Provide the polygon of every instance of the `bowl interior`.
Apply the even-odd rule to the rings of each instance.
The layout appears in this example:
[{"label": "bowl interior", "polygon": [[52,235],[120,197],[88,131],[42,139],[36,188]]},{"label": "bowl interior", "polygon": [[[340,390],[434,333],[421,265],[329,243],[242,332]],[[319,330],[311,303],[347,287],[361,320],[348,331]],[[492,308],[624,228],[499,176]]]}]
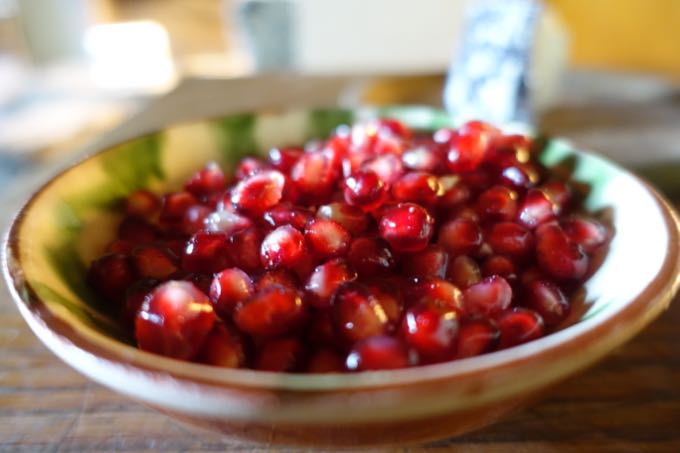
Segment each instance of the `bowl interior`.
[{"label": "bowl interior", "polygon": [[[10,282],[24,307],[29,310],[41,309],[102,344],[111,344],[111,339],[130,343],[130,339],[108,315],[106,308],[88,288],[84,280],[88,263],[101,254],[112,237],[120,217],[117,208],[126,195],[139,188],[147,188],[159,192],[176,188],[191,174],[210,160],[218,161],[228,169],[246,154],[266,152],[270,147],[297,144],[309,139],[326,137],[337,125],[378,116],[395,117],[418,129],[432,130],[445,126],[455,126],[455,120],[442,111],[426,107],[391,107],[350,110],[335,109],[234,115],[223,118],[179,125],[121,144],[90,157],[60,174],[35,195],[19,215],[9,234],[6,253]],[[586,284],[583,309],[576,314],[571,326],[548,337],[518,348],[536,348],[546,341],[559,341],[580,325],[611,317],[646,288],[659,272],[667,253],[669,242],[668,226],[657,200],[637,178],[602,158],[576,150],[568,142],[547,139],[540,158],[546,165],[570,172],[573,179],[587,187],[585,202],[590,211],[599,212],[617,231],[601,264]]]}]

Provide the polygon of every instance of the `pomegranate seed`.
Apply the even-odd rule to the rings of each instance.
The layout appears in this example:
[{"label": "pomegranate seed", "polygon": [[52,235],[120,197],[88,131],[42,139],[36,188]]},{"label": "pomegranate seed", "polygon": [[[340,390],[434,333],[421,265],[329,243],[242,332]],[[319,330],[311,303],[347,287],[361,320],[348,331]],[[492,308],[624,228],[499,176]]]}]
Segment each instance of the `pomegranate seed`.
[{"label": "pomegranate seed", "polygon": [[[485,157],[492,139],[498,134],[498,130],[487,124],[477,121],[471,121],[461,126],[452,136],[448,144],[448,151],[447,156],[449,169],[453,172],[457,173],[474,171],[481,164]],[[436,141],[438,136],[443,137],[444,133],[438,132],[435,136]]]},{"label": "pomegranate seed", "polygon": [[447,175],[439,178],[440,185],[442,189],[442,193],[437,202],[438,206],[443,209],[449,209],[460,206],[469,201],[471,194],[471,190],[466,184],[462,182],[460,178],[456,176]]},{"label": "pomegranate seed", "polygon": [[214,162],[209,162],[204,168],[200,170],[191,177],[184,187],[186,191],[198,196],[204,196],[223,191],[226,186],[226,179],[224,174],[218,164]]},{"label": "pomegranate seed", "polygon": [[207,274],[201,273],[181,273],[181,272],[172,277],[175,280],[180,280],[192,283],[194,285],[200,290],[207,295],[210,291],[210,287],[212,279],[212,276]]},{"label": "pomegranate seed", "polygon": [[246,352],[244,347],[243,340],[236,331],[220,323],[207,338],[199,355],[201,362],[208,364],[225,368],[239,368],[245,365],[246,361]]},{"label": "pomegranate seed", "polygon": [[301,260],[307,252],[305,247],[303,234],[290,225],[285,225],[274,230],[267,235],[262,242],[260,254],[262,265],[268,269],[293,266]]},{"label": "pomegranate seed", "polygon": [[340,170],[338,156],[327,147],[320,151],[305,153],[292,168],[290,173],[292,181],[295,183],[303,199],[310,201],[324,200],[332,193],[334,184],[340,175]]},{"label": "pomegranate seed", "polygon": [[310,373],[339,373],[344,371],[344,359],[335,351],[328,348],[324,348],[316,351],[310,358],[307,364],[306,371]]},{"label": "pomegranate seed", "polygon": [[588,257],[579,245],[571,241],[564,231],[555,223],[547,223],[539,227],[536,231],[536,248],[537,260],[542,269],[554,277],[560,279],[580,279],[585,275],[588,269],[589,261]]},{"label": "pomegranate seed", "polygon": [[118,231],[118,238],[134,244],[142,244],[154,242],[159,236],[157,229],[152,225],[143,219],[135,217],[126,217],[119,226]]},{"label": "pomegranate seed", "polygon": [[317,212],[317,217],[323,219],[331,220],[339,224],[352,234],[357,235],[364,233],[367,229],[369,224],[369,217],[360,208],[343,203],[331,203],[331,204],[320,206]]},{"label": "pomegranate seed", "polygon": [[385,133],[396,136],[403,139],[410,139],[412,135],[411,130],[402,122],[398,120],[390,118],[381,118],[376,121],[376,126],[380,135],[385,134]]},{"label": "pomegranate seed", "polygon": [[178,192],[176,193],[171,193],[164,196],[162,200],[162,206],[160,216],[160,220],[166,222],[180,222],[184,216],[186,211],[191,207],[200,203],[195,196],[188,192]]},{"label": "pomegranate seed", "polygon": [[277,336],[292,331],[303,322],[306,315],[306,309],[297,291],[278,285],[270,285],[256,293],[242,305],[237,306],[234,315],[234,320],[239,329],[252,335],[263,336]]},{"label": "pomegranate seed", "polygon": [[212,232],[221,232],[228,236],[230,236],[237,232],[244,230],[252,226],[253,225],[252,221],[248,218],[226,209],[222,209],[211,213],[204,220],[204,226],[207,231]]},{"label": "pomegranate seed", "polygon": [[379,178],[377,174],[371,171],[363,171],[354,173],[345,179],[344,188],[344,198],[347,203],[353,206],[357,206],[366,211],[371,211],[383,204],[387,196],[387,189],[384,182]]},{"label": "pomegranate seed", "polygon": [[308,302],[315,307],[324,308],[330,307],[331,303],[331,298],[334,293],[343,283],[355,280],[357,276],[356,272],[349,267],[343,260],[336,259],[317,266],[307,281],[305,287]]},{"label": "pomegranate seed", "polygon": [[133,216],[145,218],[152,216],[160,207],[161,204],[159,198],[153,193],[147,190],[142,189],[133,192],[126,197],[125,208],[126,212],[129,216]]},{"label": "pomegranate seed", "polygon": [[539,314],[532,310],[521,308],[515,308],[505,312],[500,315],[497,322],[500,330],[500,349],[502,349],[521,344],[542,337],[544,332],[544,325],[543,320]]},{"label": "pomegranate seed", "polygon": [[298,368],[303,360],[304,349],[299,339],[295,338],[280,338],[270,340],[263,344],[255,360],[255,369],[264,371],[279,372],[293,372]]},{"label": "pomegranate seed", "polygon": [[405,345],[397,339],[389,336],[373,336],[357,343],[348,355],[345,361],[346,368],[350,371],[386,370],[404,368],[412,365],[414,361]]},{"label": "pomegranate seed", "polygon": [[512,281],[517,280],[517,268],[514,262],[507,257],[500,255],[492,255],[485,260],[482,266],[482,274],[486,277],[494,275],[500,276],[507,280]]},{"label": "pomegranate seed", "polygon": [[298,160],[303,155],[304,150],[300,148],[289,147],[287,148],[273,148],[269,151],[268,156],[269,162],[273,168],[287,175]]},{"label": "pomegranate seed", "polygon": [[229,263],[227,252],[227,237],[223,233],[201,232],[195,233],[187,243],[182,259],[182,268],[187,271],[209,273],[218,272],[227,267]]},{"label": "pomegranate seed", "polygon": [[251,175],[242,180],[232,191],[231,201],[240,211],[251,214],[261,214],[278,203],[282,198],[284,187],[286,180],[285,176],[279,172],[274,170],[266,170]]},{"label": "pomegranate seed", "polygon": [[106,299],[114,301],[119,300],[124,296],[126,290],[133,282],[135,278],[135,272],[130,260],[127,256],[118,254],[110,254],[97,259],[92,262],[88,271],[87,280],[88,282],[98,294]]},{"label": "pomegranate seed", "polygon": [[388,185],[393,184],[403,173],[403,165],[401,159],[397,155],[391,154],[385,154],[376,157],[365,162],[361,166],[361,170],[368,172],[374,172],[382,182]]},{"label": "pomegranate seed", "polygon": [[540,186],[540,190],[546,195],[553,205],[553,211],[557,214],[559,214],[567,208],[572,198],[572,190],[566,183],[559,181],[549,181]]},{"label": "pomegranate seed", "polygon": [[461,291],[453,284],[442,279],[434,278],[428,279],[419,279],[410,289],[410,299],[417,304],[441,311],[455,311],[462,312],[462,298]]},{"label": "pomegranate seed", "polygon": [[349,249],[351,238],[350,234],[339,224],[330,220],[316,219],[311,222],[307,227],[304,235],[307,244],[318,259],[324,260],[337,257],[344,256]]},{"label": "pomegranate seed", "polygon": [[439,230],[438,237],[438,244],[453,255],[468,254],[475,252],[481,245],[483,238],[481,230],[478,225],[474,220],[463,218],[458,218],[442,225]]},{"label": "pomegranate seed", "polygon": [[135,248],[135,244],[129,240],[118,239],[113,241],[107,246],[106,250],[107,254],[117,254],[130,255]]},{"label": "pomegranate seed", "polygon": [[519,224],[511,222],[502,222],[493,224],[486,235],[486,240],[495,253],[509,255],[519,257],[525,256],[532,252],[534,244],[533,234],[527,229]]},{"label": "pomegranate seed", "polygon": [[235,174],[237,180],[242,180],[250,176],[265,170],[269,170],[269,165],[260,159],[252,157],[246,157],[240,161],[236,169]]},{"label": "pomegranate seed", "polygon": [[196,205],[187,209],[182,220],[182,231],[186,234],[192,235],[204,228],[205,219],[212,213],[211,209],[202,205]]},{"label": "pomegranate seed", "polygon": [[462,294],[462,301],[465,313],[471,316],[493,317],[509,307],[512,300],[512,289],[505,279],[499,276],[490,276],[475,284],[467,288]]},{"label": "pomegranate seed", "polygon": [[440,360],[452,355],[455,348],[459,325],[459,316],[456,310],[438,310],[420,305],[406,311],[402,325],[402,335],[408,344],[416,350],[420,356],[432,360]]},{"label": "pomegranate seed", "polygon": [[273,227],[277,227],[289,224],[302,231],[314,217],[313,213],[306,209],[286,203],[280,203],[264,213],[263,220]]},{"label": "pomegranate seed", "polygon": [[275,285],[282,286],[295,291],[300,285],[299,280],[295,274],[289,270],[285,269],[276,269],[262,273],[258,278],[255,285],[255,291],[259,292],[270,286]]},{"label": "pomegranate seed", "polygon": [[228,260],[235,266],[247,272],[254,272],[261,269],[260,252],[263,236],[260,230],[255,227],[250,227],[231,235],[228,242]]},{"label": "pomegranate seed", "polygon": [[531,189],[526,195],[519,208],[517,219],[518,222],[528,228],[532,229],[542,224],[555,218],[554,206],[545,193],[537,189]]},{"label": "pomegranate seed", "polygon": [[442,247],[435,245],[430,245],[422,251],[402,256],[402,269],[404,274],[408,276],[423,277],[435,277],[444,278],[446,274],[449,258],[448,254]]},{"label": "pomegranate seed", "polygon": [[217,273],[212,280],[209,291],[210,300],[217,314],[226,319],[230,316],[236,306],[251,297],[254,291],[253,283],[249,275],[237,268],[230,268]]},{"label": "pomegranate seed", "polygon": [[504,186],[496,185],[485,191],[478,197],[476,206],[479,213],[485,219],[497,221],[508,221],[514,219],[517,211],[517,194],[512,190]]},{"label": "pomegranate seed", "polygon": [[412,252],[421,250],[426,247],[433,232],[433,219],[427,211],[419,205],[411,203],[400,203],[386,210],[383,214],[379,222],[380,234],[390,245],[394,250],[402,252]]},{"label": "pomegranate seed", "polygon": [[147,296],[160,282],[154,279],[143,279],[138,280],[128,287],[125,293],[125,297],[124,302],[121,308],[120,315],[121,320],[124,326],[133,329],[136,316],[144,301]]},{"label": "pomegranate seed", "polygon": [[432,205],[436,203],[438,199],[443,193],[443,189],[437,177],[431,174],[423,172],[411,172],[404,175],[393,184],[392,189],[392,194],[395,200],[400,201],[408,201],[421,204]]},{"label": "pomegranate seed", "polygon": [[379,238],[360,237],[353,241],[348,252],[347,259],[350,265],[362,276],[369,276],[385,274],[394,267],[394,259],[387,243],[383,240]]},{"label": "pomegranate seed", "polygon": [[456,286],[462,289],[465,289],[477,283],[481,280],[481,272],[477,262],[473,259],[465,255],[459,255],[452,261],[447,273],[447,278]]},{"label": "pomegranate seed", "polygon": [[548,281],[537,279],[527,284],[525,289],[526,305],[540,314],[546,326],[551,327],[556,325],[563,321],[569,313],[570,309],[570,304],[560,288]]},{"label": "pomegranate seed", "polygon": [[135,323],[135,334],[138,344],[141,349],[179,359],[191,359],[195,357],[210,333],[216,320],[215,314],[206,295],[189,282],[177,281],[169,281],[158,286],[146,299],[137,315]]},{"label": "pomegranate seed", "polygon": [[519,163],[505,168],[501,171],[500,179],[501,183],[516,189],[526,190],[532,188],[537,183],[540,178],[538,171],[533,165]]},{"label": "pomegranate seed", "polygon": [[581,246],[586,253],[593,253],[602,245],[607,241],[608,235],[606,227],[600,223],[592,219],[588,219],[576,217],[572,217],[559,222],[562,228],[571,241]]},{"label": "pomegranate seed", "polygon": [[337,331],[343,335],[346,339],[353,342],[376,335],[386,333],[389,327],[389,320],[384,308],[366,287],[354,282],[348,282],[340,286],[335,293],[332,300],[333,317]]},{"label": "pomegranate seed", "polygon": [[411,170],[429,172],[440,172],[445,164],[444,160],[441,155],[437,151],[424,146],[420,146],[407,150],[402,156],[402,162],[404,166]]},{"label": "pomegranate seed", "polygon": [[465,322],[459,328],[457,343],[457,350],[456,357],[459,358],[473,357],[493,350],[496,346],[500,337],[500,330],[493,324],[487,320],[476,319]]},{"label": "pomegranate seed", "polygon": [[545,273],[537,267],[530,267],[525,270],[520,274],[519,279],[523,285],[527,285],[533,281],[546,278]]},{"label": "pomegranate seed", "polygon": [[167,278],[178,270],[178,265],[176,256],[165,247],[161,245],[141,245],[136,248],[133,253],[132,258],[135,268],[138,274],[143,277],[155,279],[163,279]]}]

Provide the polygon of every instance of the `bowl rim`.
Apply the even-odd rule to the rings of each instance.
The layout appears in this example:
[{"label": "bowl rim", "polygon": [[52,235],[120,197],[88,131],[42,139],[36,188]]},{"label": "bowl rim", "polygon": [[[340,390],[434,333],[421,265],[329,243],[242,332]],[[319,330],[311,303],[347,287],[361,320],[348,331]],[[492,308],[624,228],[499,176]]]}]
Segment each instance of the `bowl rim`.
[{"label": "bowl rim", "polygon": [[[668,202],[650,185],[626,169],[600,155],[582,150],[570,141],[559,138],[555,138],[568,146],[571,152],[600,159],[633,179],[652,196],[663,218],[667,233],[669,246],[659,271],[643,290],[616,309],[603,312],[536,340],[508,349],[442,363],[395,370],[354,373],[311,374],[270,372],[245,369],[227,369],[169,358],[143,351],[88,328],[78,329],[52,312],[24,278],[21,266],[20,240],[19,235],[23,222],[36,200],[58,180],[87,162],[116,149],[121,145],[156,134],[168,129],[214,121],[234,115],[250,114],[259,115],[270,112],[310,111],[314,109],[277,109],[248,112],[236,112],[214,117],[171,123],[159,129],[133,137],[85,154],[59,171],[32,193],[13,218],[2,242],[1,259],[4,278],[15,304],[35,334],[48,348],[53,349],[52,341],[67,344],[101,359],[135,369],[144,373],[163,373],[173,377],[199,383],[233,388],[296,391],[355,390],[404,386],[445,379],[466,378],[498,368],[509,368],[549,360],[573,349],[581,349],[600,338],[622,319],[629,319],[631,327],[617,338],[616,345],[625,342],[661,313],[669,304],[680,286],[680,218]],[[350,108],[335,107],[328,110],[362,111],[366,107]],[[429,106],[394,106],[400,108],[427,108],[434,111],[440,110]]]}]

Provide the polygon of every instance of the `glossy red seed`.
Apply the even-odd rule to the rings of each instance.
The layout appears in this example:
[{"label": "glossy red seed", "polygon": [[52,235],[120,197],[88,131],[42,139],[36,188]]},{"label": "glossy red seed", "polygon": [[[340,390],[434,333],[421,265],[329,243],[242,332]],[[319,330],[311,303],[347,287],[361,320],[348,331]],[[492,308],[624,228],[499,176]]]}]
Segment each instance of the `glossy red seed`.
[{"label": "glossy red seed", "polygon": [[537,279],[526,284],[524,293],[526,305],[540,314],[543,319],[546,326],[551,327],[556,325],[563,321],[568,315],[570,310],[570,303],[559,287],[548,281]]},{"label": "glossy red seed", "polygon": [[251,273],[261,269],[260,251],[263,238],[262,232],[257,227],[250,227],[233,234],[229,237],[227,251],[229,259],[228,260],[234,266]]},{"label": "glossy red seed", "polygon": [[560,279],[580,279],[586,274],[589,264],[588,256],[584,253],[579,244],[572,242],[556,222],[542,224],[536,231],[536,254],[537,260],[542,269],[553,277]]},{"label": "glossy red seed", "polygon": [[282,198],[286,177],[281,173],[274,170],[264,170],[247,177],[240,182],[233,188],[231,196],[231,201],[238,210],[248,214],[255,215],[261,214],[278,203]]},{"label": "glossy red seed", "polygon": [[474,253],[482,243],[483,238],[481,229],[477,223],[473,220],[462,218],[459,218],[445,223],[440,228],[438,234],[438,243],[447,251],[453,255],[467,254]]},{"label": "glossy red seed", "polygon": [[510,305],[512,300],[512,289],[505,279],[499,276],[490,276],[464,290],[462,294],[462,303],[466,314],[473,316],[492,317],[507,309]]},{"label": "glossy red seed", "polygon": [[400,156],[393,154],[384,154],[373,158],[365,162],[361,165],[361,170],[368,172],[373,172],[388,186],[394,183],[404,172],[403,166]]},{"label": "glossy red seed", "polygon": [[462,297],[460,289],[451,283],[445,280],[436,278],[430,278],[428,279],[418,279],[411,287],[405,297],[405,302],[412,305],[420,305],[442,311],[454,311],[463,312]]},{"label": "glossy red seed", "polygon": [[284,148],[273,148],[268,151],[268,158],[269,162],[273,168],[285,174],[288,174],[297,161],[302,155],[304,151],[303,149],[295,147],[286,147]]},{"label": "glossy red seed", "polygon": [[[498,134],[498,130],[485,123],[478,121],[471,121],[464,124],[453,134],[448,142],[447,160],[449,169],[455,173],[460,173],[474,171],[483,161],[488,151],[492,139]],[[438,132],[439,140],[445,135],[440,132]],[[437,140],[437,133],[434,138]]]},{"label": "glossy red seed", "polygon": [[499,316],[497,321],[500,332],[500,349],[506,348],[521,344],[541,337],[544,333],[544,324],[540,315],[532,310],[521,308],[514,308],[503,313]]},{"label": "glossy red seed", "polygon": [[418,146],[408,149],[402,156],[402,162],[404,166],[410,170],[429,172],[435,172],[439,173],[445,166],[445,161],[442,155],[436,150],[426,146]]},{"label": "glossy red seed", "polygon": [[306,243],[313,254],[320,260],[324,260],[344,256],[347,252],[350,246],[351,236],[347,230],[337,223],[330,220],[319,219],[315,219],[306,227],[304,236]]},{"label": "glossy red seed", "polygon": [[260,250],[260,257],[262,265],[268,269],[272,269],[280,267],[291,267],[298,263],[304,256],[307,252],[304,241],[304,237],[301,232],[289,225],[285,225],[277,228],[269,233],[262,242]]},{"label": "glossy red seed", "polygon": [[503,168],[499,177],[501,183],[512,188],[522,190],[531,189],[539,181],[540,177],[537,169],[533,165],[518,163],[517,164]]},{"label": "glossy red seed", "polygon": [[305,285],[306,295],[306,299],[310,305],[321,308],[326,308],[331,306],[331,298],[339,286],[346,282],[352,281],[357,278],[356,272],[348,266],[344,260],[336,259],[317,266],[309,277]]},{"label": "glossy red seed", "polygon": [[179,281],[172,281],[159,285],[146,299],[137,315],[135,323],[135,335],[140,349],[175,358],[188,360],[194,358],[200,350],[211,331],[216,319],[213,309],[206,295],[189,282]]},{"label": "glossy red seed", "polygon": [[444,190],[437,177],[429,173],[421,172],[411,172],[406,174],[393,183],[391,191],[394,199],[398,201],[413,202],[428,205],[434,205],[442,194]]},{"label": "glossy red seed", "polygon": [[536,189],[529,190],[520,204],[517,214],[517,221],[526,227],[532,229],[555,218],[554,206],[546,194],[540,190]]},{"label": "glossy red seed", "polygon": [[216,274],[211,282],[209,294],[211,302],[218,315],[226,319],[230,317],[235,307],[252,296],[254,289],[253,283],[250,277],[243,270],[236,268],[228,268]]},{"label": "glossy red seed", "polygon": [[485,237],[486,240],[496,254],[504,254],[519,257],[525,256],[533,252],[534,240],[532,233],[526,228],[518,224],[511,222],[501,222],[492,225]]},{"label": "glossy red seed", "polygon": [[133,242],[127,240],[117,239],[107,245],[106,250],[107,254],[117,254],[130,255],[136,246]]},{"label": "glossy red seed", "polygon": [[290,332],[296,328],[303,322],[306,315],[305,305],[297,291],[279,285],[270,285],[256,293],[242,305],[238,306],[234,313],[234,320],[239,329],[252,335],[261,336],[275,336]]},{"label": "glossy red seed", "polygon": [[292,372],[299,368],[303,361],[304,349],[302,344],[299,339],[291,337],[271,339],[262,345],[255,359],[255,370],[275,372]]},{"label": "glossy red seed", "polygon": [[89,284],[99,295],[108,300],[115,301],[119,300],[123,298],[128,287],[132,284],[136,277],[134,267],[127,256],[118,254],[110,254],[97,259],[92,262],[88,271],[87,280]]},{"label": "glossy red seed", "polygon": [[128,195],[125,202],[125,210],[128,216],[145,217],[151,217],[160,207],[161,203],[159,198],[153,193],[147,190],[141,189],[136,191],[135,191]]},{"label": "glossy red seed", "polygon": [[317,211],[316,217],[334,221],[342,226],[353,235],[357,235],[361,234],[367,230],[369,223],[369,216],[356,206],[351,206],[345,203],[338,202],[320,206]]},{"label": "glossy red seed", "polygon": [[387,273],[394,267],[395,263],[393,255],[387,243],[383,240],[379,238],[361,237],[352,241],[347,255],[347,259],[349,263],[360,275],[370,277],[376,275],[382,275]]},{"label": "glossy red seed", "polygon": [[127,288],[123,304],[120,311],[120,318],[124,326],[132,331],[134,330],[134,324],[137,313],[143,304],[145,299],[160,282],[155,279],[142,279],[136,281]]},{"label": "glossy red seed", "polygon": [[119,226],[118,231],[118,239],[124,240],[134,244],[143,244],[153,242],[158,238],[159,234],[156,228],[145,220],[137,217],[126,217]]},{"label": "glossy red seed", "polygon": [[500,337],[500,333],[496,325],[487,320],[477,319],[464,322],[459,329],[456,350],[456,358],[463,358],[476,356],[493,350],[496,346]]},{"label": "glossy red seed", "polygon": [[381,237],[386,240],[395,251],[404,252],[412,252],[424,249],[432,236],[434,220],[424,208],[416,204],[410,203],[401,203],[385,210],[380,218],[379,227]]},{"label": "glossy red seed", "polygon": [[406,310],[401,328],[401,333],[406,342],[417,351],[420,356],[432,360],[440,360],[449,357],[455,349],[459,326],[459,313],[454,310],[439,310],[421,305]]},{"label": "glossy red seed", "polygon": [[269,165],[261,159],[252,157],[244,157],[239,163],[237,167],[235,172],[235,176],[237,180],[242,180],[248,177],[261,171],[267,170],[269,169]]},{"label": "glossy red seed", "polygon": [[189,272],[196,272],[209,273],[218,272],[229,266],[229,260],[227,252],[227,238],[225,234],[201,231],[192,236],[190,240],[187,242],[181,262],[182,268]]},{"label": "glossy red seed", "polygon": [[344,362],[343,357],[334,350],[329,348],[322,348],[313,353],[309,359],[306,368],[306,372],[311,373],[339,373],[345,371]]},{"label": "glossy red seed", "polygon": [[280,203],[265,212],[263,216],[264,221],[273,227],[277,227],[289,224],[302,231],[314,217],[314,213],[308,209],[292,205],[289,203]]},{"label": "glossy red seed", "polygon": [[188,192],[167,193],[162,199],[162,206],[160,216],[160,221],[171,222],[178,222],[182,220],[186,211],[192,206],[199,204],[198,200],[195,196]]},{"label": "glossy red seed", "polygon": [[440,185],[442,189],[442,193],[437,202],[438,207],[448,210],[460,206],[469,201],[471,194],[471,190],[458,176],[447,175],[439,178]]},{"label": "glossy red seed", "polygon": [[384,182],[379,178],[377,174],[371,171],[354,172],[344,180],[344,199],[350,205],[359,207],[365,211],[371,211],[383,204],[387,196],[387,188]]},{"label": "glossy red seed", "polygon": [[517,279],[517,272],[518,272],[516,264],[508,257],[500,255],[492,255],[486,258],[482,266],[482,274],[486,277],[494,275],[497,275],[502,277],[509,281],[513,281]]},{"label": "glossy red seed", "polygon": [[571,241],[581,246],[586,253],[593,253],[608,240],[608,232],[606,227],[594,219],[589,219],[581,217],[572,217],[560,221],[560,225]]},{"label": "glossy red seed", "polygon": [[204,226],[207,231],[212,232],[220,232],[230,236],[238,232],[246,229],[252,226],[253,222],[247,217],[238,214],[230,210],[223,209],[212,212],[204,218]]},{"label": "glossy red seed", "polygon": [[244,366],[247,359],[242,337],[234,329],[223,324],[219,324],[211,333],[206,340],[199,355],[199,360],[203,363],[225,368],[239,368]]},{"label": "glossy red seed", "polygon": [[197,196],[206,196],[215,193],[220,192],[226,188],[226,179],[224,174],[218,164],[214,162],[210,162],[202,169],[193,175],[185,185],[185,190]]},{"label": "glossy red seed", "polygon": [[557,215],[561,213],[570,205],[572,197],[572,189],[565,183],[561,181],[548,181],[540,186],[540,190],[545,193],[553,205],[553,209]]},{"label": "glossy red seed", "polygon": [[465,255],[458,255],[451,263],[448,268],[447,275],[448,280],[461,289],[465,289],[477,283],[481,280],[481,272],[479,266],[475,260]]},{"label": "glossy red seed", "polygon": [[133,262],[138,275],[147,278],[160,279],[164,279],[178,271],[178,258],[166,247],[159,244],[139,245],[134,251],[132,257]]},{"label": "glossy red seed", "polygon": [[403,255],[400,259],[403,274],[408,276],[423,277],[435,277],[444,278],[446,274],[449,260],[449,256],[442,246],[434,245],[429,245],[423,251]]},{"label": "glossy red seed", "polygon": [[414,361],[405,345],[399,340],[395,338],[387,336],[373,336],[357,343],[352,349],[345,360],[345,366],[348,371],[356,371],[385,370],[404,368],[414,365]]},{"label": "glossy red seed", "polygon": [[205,219],[211,214],[212,210],[206,206],[200,205],[196,205],[189,208],[185,213],[182,220],[182,230],[185,234],[192,235],[205,227]]},{"label": "glossy red seed", "polygon": [[365,285],[369,292],[379,303],[386,315],[391,328],[399,324],[403,310],[403,304],[399,288],[391,284],[391,282],[383,280],[379,280]]},{"label": "glossy red seed", "polygon": [[340,163],[336,154],[330,148],[325,148],[319,151],[305,153],[292,168],[290,175],[292,180],[298,189],[303,200],[310,201],[324,200],[332,193],[334,185],[340,175]]},{"label": "glossy red seed", "polygon": [[366,287],[358,283],[350,282],[340,286],[335,293],[332,300],[332,313],[337,332],[347,340],[353,342],[373,336],[386,333],[389,328],[389,320],[384,308]]},{"label": "glossy red seed", "polygon": [[517,212],[517,194],[512,190],[504,186],[496,185],[482,192],[478,198],[476,204],[476,209],[482,218],[494,221],[509,221],[514,219]]},{"label": "glossy red seed", "polygon": [[297,290],[300,284],[299,280],[295,274],[289,270],[285,269],[276,269],[274,270],[266,271],[259,276],[255,284],[255,291],[259,292],[270,286],[275,285],[282,286],[292,290]]},{"label": "glossy red seed", "polygon": [[376,120],[376,124],[378,131],[382,134],[387,133],[398,137],[404,139],[411,139],[412,133],[408,126],[404,123],[398,120],[391,118],[381,118]]}]

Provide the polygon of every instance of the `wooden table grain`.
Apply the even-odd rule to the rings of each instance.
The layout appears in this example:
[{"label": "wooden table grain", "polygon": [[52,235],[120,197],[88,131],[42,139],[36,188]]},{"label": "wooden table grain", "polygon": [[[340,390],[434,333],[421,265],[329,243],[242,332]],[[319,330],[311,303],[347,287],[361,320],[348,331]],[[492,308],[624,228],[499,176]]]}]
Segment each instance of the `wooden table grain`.
[{"label": "wooden table grain", "polygon": [[[638,336],[594,367],[556,386],[543,401],[492,426],[457,438],[391,450],[409,452],[458,451],[463,452],[680,452],[680,298],[676,297],[671,307]],[[56,359],[31,333],[10,300],[5,288],[0,288],[0,452],[129,452],[302,451],[274,446],[239,443],[173,420],[91,382]],[[667,149],[667,157],[680,159],[680,103],[677,96],[665,95],[652,99],[594,103],[592,98],[564,105],[543,117],[543,124],[548,131],[569,136],[586,145],[591,145],[613,157],[634,156],[650,147]]]}]

